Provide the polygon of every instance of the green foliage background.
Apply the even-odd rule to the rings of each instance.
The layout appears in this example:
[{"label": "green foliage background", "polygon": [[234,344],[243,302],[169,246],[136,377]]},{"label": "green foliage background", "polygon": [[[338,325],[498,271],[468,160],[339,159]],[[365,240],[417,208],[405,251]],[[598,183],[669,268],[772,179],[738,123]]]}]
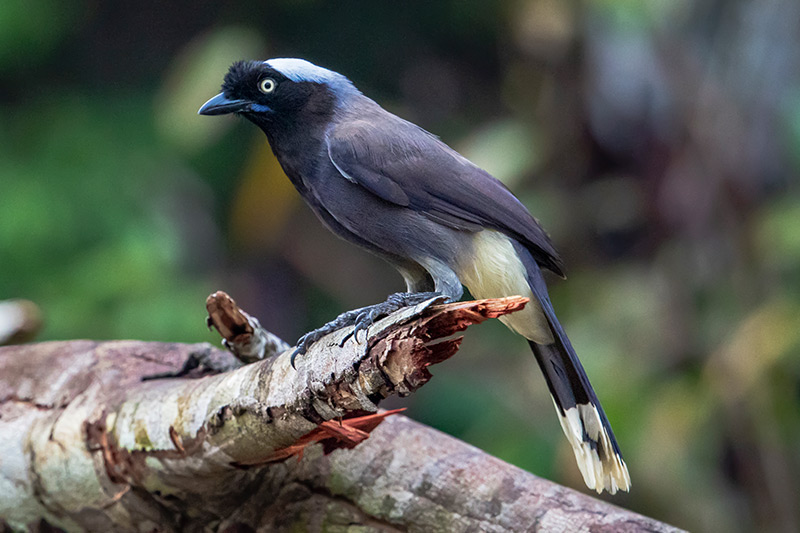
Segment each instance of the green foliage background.
[{"label": "green foliage background", "polygon": [[[387,108],[426,127],[507,183],[550,231],[567,264],[569,280],[551,282],[554,303],[611,418],[634,480],[631,494],[611,498],[617,504],[696,531],[797,531],[800,505],[800,208],[797,178],[800,162],[800,10],[798,2],[579,0],[396,2],[293,0],[216,3],[7,0],[0,5],[0,298],[31,298],[42,308],[47,322],[39,340],[83,338],[217,342],[204,328],[204,298],[215,289],[225,290],[273,331],[290,340],[349,308],[374,303],[403,286],[392,268],[328,234],[302,204],[275,162],[260,131],[238,119],[198,117],[195,110],[217,90],[227,66],[236,59],[299,56],[344,73]],[[584,490],[528,347],[497,323],[470,330],[460,355],[435,369],[435,380],[403,403],[419,419],[540,475]]]}]

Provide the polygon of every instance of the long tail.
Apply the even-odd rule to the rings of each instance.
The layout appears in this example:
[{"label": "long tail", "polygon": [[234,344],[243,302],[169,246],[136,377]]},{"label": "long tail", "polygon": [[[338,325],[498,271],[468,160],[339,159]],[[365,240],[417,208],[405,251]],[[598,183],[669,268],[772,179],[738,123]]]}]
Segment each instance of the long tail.
[{"label": "long tail", "polygon": [[556,408],[562,428],[573,449],[580,470],[587,486],[600,493],[604,489],[613,495],[618,490],[629,490],[631,483],[629,473],[608,420],[581,364],[563,328],[557,319],[548,295],[542,273],[528,251],[520,253],[526,268],[531,288],[543,311],[555,341],[547,346],[528,340],[543,373]]},{"label": "long tail", "polygon": [[486,229],[474,235],[469,260],[459,266],[458,277],[477,299],[517,294],[528,296],[532,300],[525,309],[500,318],[508,327],[527,338],[544,375],[563,429],[573,449],[580,470],[588,487],[600,492],[604,489],[613,494],[618,490],[629,490],[630,477],[609,423],[579,360],[554,312],[540,268],[528,249],[514,239],[498,231]]}]

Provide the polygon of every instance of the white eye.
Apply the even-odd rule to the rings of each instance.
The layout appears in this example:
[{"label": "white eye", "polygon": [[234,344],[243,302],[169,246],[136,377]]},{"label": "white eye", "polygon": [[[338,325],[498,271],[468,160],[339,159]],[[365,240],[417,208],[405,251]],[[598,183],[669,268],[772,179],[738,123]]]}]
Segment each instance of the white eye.
[{"label": "white eye", "polygon": [[261,92],[265,94],[271,93],[275,89],[277,85],[274,79],[269,78],[265,78],[259,82],[258,87]]}]

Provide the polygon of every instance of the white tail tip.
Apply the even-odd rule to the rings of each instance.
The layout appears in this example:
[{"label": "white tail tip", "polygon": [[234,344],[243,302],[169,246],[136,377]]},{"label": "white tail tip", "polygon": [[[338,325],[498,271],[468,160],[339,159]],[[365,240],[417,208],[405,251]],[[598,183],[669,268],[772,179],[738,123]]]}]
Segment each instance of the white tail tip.
[{"label": "white tail tip", "polygon": [[623,459],[612,444],[611,438],[595,406],[591,404],[581,404],[565,410],[564,415],[557,409],[562,428],[573,449],[579,468],[586,484],[590,488],[600,493],[605,490],[614,495],[619,490],[628,491],[631,485],[630,476],[626,465]]}]

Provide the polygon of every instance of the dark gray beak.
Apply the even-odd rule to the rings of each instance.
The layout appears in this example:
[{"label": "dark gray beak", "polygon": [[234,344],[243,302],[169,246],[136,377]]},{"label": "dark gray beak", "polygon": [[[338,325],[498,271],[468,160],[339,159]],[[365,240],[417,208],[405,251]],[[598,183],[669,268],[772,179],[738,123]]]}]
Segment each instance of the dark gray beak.
[{"label": "dark gray beak", "polygon": [[250,105],[250,101],[239,99],[229,99],[224,93],[220,93],[209,100],[198,110],[198,114],[203,115],[219,115],[239,112],[248,110]]}]

